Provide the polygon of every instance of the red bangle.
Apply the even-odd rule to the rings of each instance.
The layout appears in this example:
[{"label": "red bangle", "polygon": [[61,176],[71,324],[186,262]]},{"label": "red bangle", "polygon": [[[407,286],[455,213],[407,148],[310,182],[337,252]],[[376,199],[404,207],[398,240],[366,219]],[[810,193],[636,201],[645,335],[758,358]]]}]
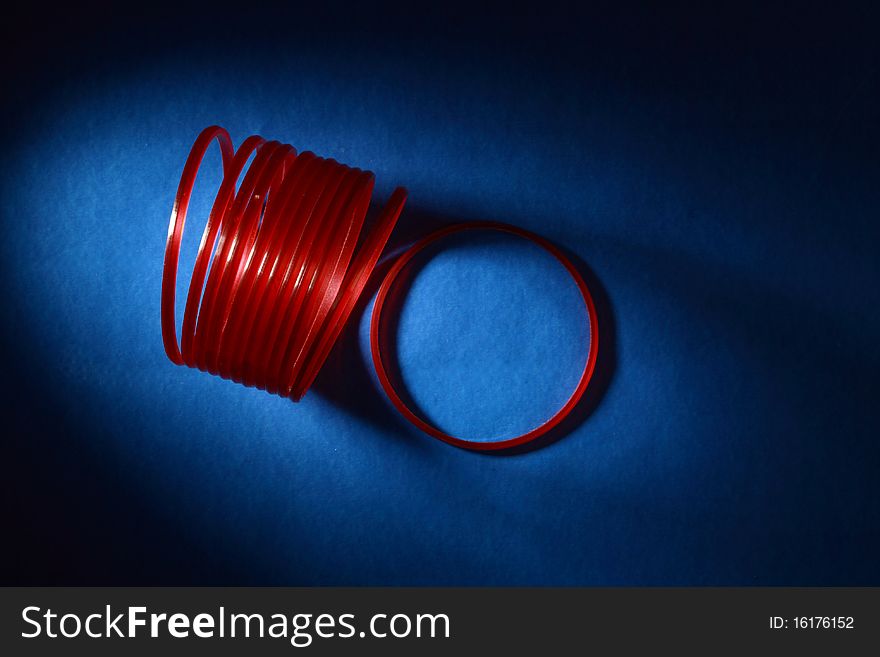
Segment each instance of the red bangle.
[{"label": "red bangle", "polygon": [[[417,241],[397,259],[386,275],[379,289],[372,312],[370,330],[370,338],[372,359],[381,385],[395,407],[403,416],[422,431],[444,442],[463,448],[480,451],[502,450],[531,442],[558,426],[570,413],[582,398],[594,371],[598,353],[598,326],[595,306],[586,282],[576,268],[557,247],[543,238],[523,229],[497,222],[466,222],[452,225],[442,228]],[[380,330],[382,313],[386,299],[401,271],[415,256],[428,246],[454,234],[470,230],[488,230],[504,232],[527,239],[546,250],[562,264],[577,284],[588,312],[589,324],[589,349],[585,365],[578,384],[565,403],[554,415],[538,426],[517,437],[498,441],[477,441],[458,438],[447,434],[430,424],[410,409],[398,393],[386,371],[381,348]]]}]

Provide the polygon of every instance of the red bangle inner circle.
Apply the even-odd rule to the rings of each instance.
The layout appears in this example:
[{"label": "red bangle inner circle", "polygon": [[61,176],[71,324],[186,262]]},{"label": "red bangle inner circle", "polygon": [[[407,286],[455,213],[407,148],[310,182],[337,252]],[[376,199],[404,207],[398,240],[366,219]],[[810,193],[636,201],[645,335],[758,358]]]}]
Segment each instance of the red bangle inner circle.
[{"label": "red bangle inner circle", "polygon": [[[405,251],[395,262],[386,275],[380,286],[372,312],[370,328],[370,339],[372,360],[381,385],[395,407],[403,416],[422,431],[442,441],[462,448],[480,451],[491,451],[507,449],[533,441],[559,425],[572,411],[584,395],[594,371],[598,353],[598,322],[594,303],[588,287],[581,274],[560,249],[541,237],[518,227],[498,222],[486,221],[454,224],[440,229],[422,238]],[[587,310],[589,323],[589,350],[582,374],[577,385],[563,406],[547,420],[524,434],[500,441],[476,441],[454,437],[436,428],[414,412],[404,401],[389,377],[382,354],[381,326],[382,312],[388,296],[404,267],[419,253],[429,246],[449,236],[469,230],[497,231],[511,234],[528,240],[544,249],[563,265],[577,285]]]}]

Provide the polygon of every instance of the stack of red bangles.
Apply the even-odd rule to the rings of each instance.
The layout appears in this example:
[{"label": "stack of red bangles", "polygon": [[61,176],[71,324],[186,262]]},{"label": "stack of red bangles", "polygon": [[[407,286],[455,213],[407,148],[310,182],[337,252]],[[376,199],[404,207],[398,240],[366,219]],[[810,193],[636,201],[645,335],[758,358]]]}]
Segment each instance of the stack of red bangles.
[{"label": "stack of red bangles", "polygon": [[[397,187],[370,230],[361,236],[374,185],[374,174],[308,152],[298,153],[292,146],[251,135],[236,151],[226,130],[213,125],[200,133],[186,161],[170,219],[163,271],[161,312],[164,347],[170,360],[299,401],[308,390],[361,296],[403,208],[408,193]],[[449,444],[481,451],[502,450],[532,441],[559,425],[580,401],[592,376],[598,352],[598,328],[594,303],[583,277],[558,248],[536,234],[498,222],[468,222],[443,227],[419,240],[398,257],[381,283],[371,317],[371,352],[379,381],[396,408],[419,429]],[[388,375],[380,346],[381,317],[390,289],[407,263],[426,247],[450,235],[470,230],[500,230],[529,240],[549,251],[568,271],[581,292],[589,317],[589,351],[580,380],[565,404],[543,424],[515,438],[492,442],[460,439],[443,433],[413,412],[401,398]],[[181,239],[195,180],[208,147],[216,139],[219,144],[224,174],[198,249],[185,306],[180,344],[176,335],[175,294]],[[236,184],[252,154],[253,159],[236,191]]]}]

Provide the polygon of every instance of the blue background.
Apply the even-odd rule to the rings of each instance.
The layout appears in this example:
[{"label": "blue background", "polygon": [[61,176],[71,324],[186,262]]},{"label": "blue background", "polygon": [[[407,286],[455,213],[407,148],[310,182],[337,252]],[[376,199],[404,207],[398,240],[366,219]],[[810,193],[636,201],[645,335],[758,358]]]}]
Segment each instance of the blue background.
[{"label": "blue background", "polygon": [[[855,6],[831,13],[810,9],[581,9],[543,5],[537,10],[387,7],[277,10],[250,5],[224,8],[61,9],[22,17],[8,35],[2,190],[2,320],[5,528],[4,583],[577,585],[880,584],[878,373],[880,196],[877,14]],[[369,303],[360,306],[312,390],[300,404],[170,364],[162,349],[159,322],[160,277],[168,216],[185,155],[199,130],[213,122],[228,128],[237,143],[254,132],[376,172],[379,204],[398,183],[411,191],[393,246],[451,220],[494,219],[528,228],[563,246],[585,272],[597,297],[602,344],[597,378],[574,422],[544,448],[501,457],[462,452],[420,434],[396,415],[379,390],[366,355]],[[460,239],[420,265],[394,331],[402,376],[415,399],[441,427],[477,438],[499,438],[526,429],[561,403],[583,364],[584,314],[565,272],[535,248],[500,236]],[[194,204],[204,210],[220,176],[213,151]],[[202,216],[195,214],[184,245],[184,272],[191,265]]]}]

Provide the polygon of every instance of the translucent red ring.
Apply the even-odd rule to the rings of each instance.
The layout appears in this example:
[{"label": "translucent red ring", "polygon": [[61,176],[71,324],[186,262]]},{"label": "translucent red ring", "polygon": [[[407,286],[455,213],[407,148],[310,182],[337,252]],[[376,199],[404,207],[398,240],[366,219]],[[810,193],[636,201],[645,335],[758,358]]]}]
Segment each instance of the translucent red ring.
[{"label": "translucent red ring", "polygon": [[[370,327],[371,356],[380,384],[396,409],[410,422],[424,432],[444,442],[462,448],[479,451],[492,451],[508,449],[534,441],[558,426],[571,412],[582,398],[593,375],[598,355],[599,336],[597,316],[593,299],[588,287],[581,274],[560,249],[545,239],[521,228],[498,222],[465,222],[444,227],[420,239],[399,256],[386,275],[379,289],[372,311]],[[463,439],[446,434],[415,413],[403,400],[388,375],[382,353],[381,324],[383,310],[390,291],[402,270],[413,258],[427,247],[454,234],[473,230],[487,230],[504,232],[526,239],[543,248],[562,264],[576,283],[587,310],[590,331],[589,338],[589,349],[584,368],[577,385],[563,406],[554,414],[538,426],[523,434],[513,438],[496,441],[483,441]]]}]

